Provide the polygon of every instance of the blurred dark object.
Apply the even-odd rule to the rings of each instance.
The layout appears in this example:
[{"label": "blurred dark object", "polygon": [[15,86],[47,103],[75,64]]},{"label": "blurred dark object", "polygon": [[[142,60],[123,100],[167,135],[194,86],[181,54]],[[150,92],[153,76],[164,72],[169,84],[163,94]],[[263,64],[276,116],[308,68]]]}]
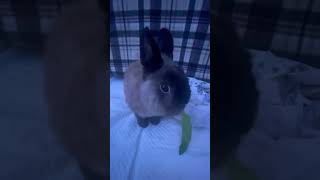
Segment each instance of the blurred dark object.
[{"label": "blurred dark object", "polygon": [[249,53],[243,48],[231,22],[231,18],[220,16],[214,16],[214,38],[215,49],[214,47],[213,74],[213,110],[212,114],[213,118],[213,151],[214,155],[213,159],[214,163],[213,167],[216,168],[224,165],[233,155],[233,154],[240,142],[241,137],[247,133],[251,128],[256,117],[258,107],[258,93],[256,86],[255,79],[252,72],[251,57]]}]

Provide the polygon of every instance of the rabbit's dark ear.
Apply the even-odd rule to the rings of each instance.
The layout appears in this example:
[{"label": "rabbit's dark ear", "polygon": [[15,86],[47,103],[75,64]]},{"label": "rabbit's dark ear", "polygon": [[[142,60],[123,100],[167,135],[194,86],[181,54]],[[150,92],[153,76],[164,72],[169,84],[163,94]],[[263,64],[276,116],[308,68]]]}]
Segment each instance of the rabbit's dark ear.
[{"label": "rabbit's dark ear", "polygon": [[160,69],[163,64],[163,59],[162,61],[160,50],[156,42],[152,36],[148,27],[145,27],[142,32],[140,36],[140,55],[141,63],[144,67],[145,70],[149,72],[153,72],[159,69]]},{"label": "rabbit's dark ear", "polygon": [[173,54],[174,45],[173,42],[173,38],[171,33],[168,29],[164,28],[163,27],[160,31],[159,36],[158,43],[160,50],[161,53],[163,53],[172,58]]}]

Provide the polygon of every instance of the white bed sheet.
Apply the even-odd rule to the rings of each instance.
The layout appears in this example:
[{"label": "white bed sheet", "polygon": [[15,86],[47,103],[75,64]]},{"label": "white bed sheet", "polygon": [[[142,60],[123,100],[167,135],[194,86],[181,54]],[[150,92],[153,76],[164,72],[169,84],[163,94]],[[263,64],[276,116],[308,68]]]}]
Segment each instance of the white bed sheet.
[{"label": "white bed sheet", "polygon": [[170,180],[176,180],[180,179],[187,180],[193,180],[198,179],[205,180],[210,179],[210,109],[209,84],[190,78],[190,83],[192,90],[191,99],[185,110],[191,117],[193,129],[192,138],[186,153],[180,156],[178,152],[181,139],[181,127],[180,123],[181,117],[177,116],[171,119],[165,119],[161,121],[159,125],[155,126],[151,125],[144,129],[140,128],[137,124],[136,119],[126,104],[123,92],[123,80],[112,78],[110,82],[110,100],[111,104],[110,115],[110,171],[111,179],[120,180],[161,180],[165,179]]}]

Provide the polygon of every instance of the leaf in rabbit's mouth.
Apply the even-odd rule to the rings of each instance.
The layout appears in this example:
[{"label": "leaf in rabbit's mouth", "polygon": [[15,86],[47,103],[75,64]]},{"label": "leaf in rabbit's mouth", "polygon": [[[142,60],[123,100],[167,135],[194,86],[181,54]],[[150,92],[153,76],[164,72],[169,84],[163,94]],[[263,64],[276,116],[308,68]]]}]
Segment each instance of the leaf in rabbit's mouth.
[{"label": "leaf in rabbit's mouth", "polygon": [[189,115],[184,112],[182,114],[182,136],[181,143],[179,149],[179,155],[181,155],[186,152],[187,149],[191,139],[192,134],[192,130],[191,119]]}]

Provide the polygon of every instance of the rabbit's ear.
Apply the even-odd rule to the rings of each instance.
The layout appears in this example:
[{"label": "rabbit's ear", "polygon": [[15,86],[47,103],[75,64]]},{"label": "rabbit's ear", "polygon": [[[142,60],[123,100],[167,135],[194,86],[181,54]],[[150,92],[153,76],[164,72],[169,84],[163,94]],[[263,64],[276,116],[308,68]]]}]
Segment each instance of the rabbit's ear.
[{"label": "rabbit's ear", "polygon": [[144,67],[145,70],[149,72],[153,72],[161,68],[163,64],[163,59],[162,61],[160,50],[156,42],[152,36],[148,27],[145,27],[142,32],[140,36],[140,55],[141,63]]},{"label": "rabbit's ear", "polygon": [[160,50],[161,53],[163,53],[172,58],[173,54],[174,45],[173,42],[173,38],[171,33],[168,29],[164,28],[163,27],[160,31],[159,36],[158,43]]}]

